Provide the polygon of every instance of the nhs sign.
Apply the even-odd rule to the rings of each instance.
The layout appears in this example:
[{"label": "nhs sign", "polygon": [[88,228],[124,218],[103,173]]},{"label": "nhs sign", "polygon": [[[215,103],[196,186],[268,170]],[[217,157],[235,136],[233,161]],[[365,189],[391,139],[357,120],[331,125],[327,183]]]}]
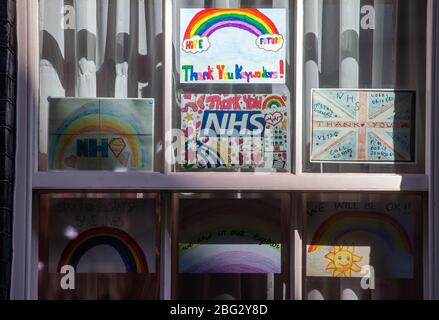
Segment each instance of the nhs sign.
[{"label": "nhs sign", "polygon": [[79,139],[78,138],[77,143],[76,153],[77,157],[98,158],[98,153],[101,153],[102,158],[108,158],[109,156],[109,144],[108,139],[102,139],[101,144],[101,145],[98,144],[98,140],[96,139]]},{"label": "nhs sign", "polygon": [[202,137],[231,137],[235,136],[244,137],[258,136],[263,137],[265,132],[265,119],[263,113],[260,111],[204,111],[200,131]]}]

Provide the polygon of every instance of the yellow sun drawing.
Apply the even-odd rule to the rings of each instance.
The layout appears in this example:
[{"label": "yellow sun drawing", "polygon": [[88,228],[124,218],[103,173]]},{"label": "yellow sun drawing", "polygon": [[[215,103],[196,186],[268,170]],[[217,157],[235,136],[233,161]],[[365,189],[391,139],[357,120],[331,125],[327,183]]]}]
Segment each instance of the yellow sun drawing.
[{"label": "yellow sun drawing", "polygon": [[333,277],[342,276],[351,277],[352,272],[361,272],[361,267],[356,263],[361,261],[363,257],[355,255],[355,249],[352,247],[334,246],[331,252],[325,255],[326,260],[327,258],[331,262],[326,266],[326,270],[333,270]]}]

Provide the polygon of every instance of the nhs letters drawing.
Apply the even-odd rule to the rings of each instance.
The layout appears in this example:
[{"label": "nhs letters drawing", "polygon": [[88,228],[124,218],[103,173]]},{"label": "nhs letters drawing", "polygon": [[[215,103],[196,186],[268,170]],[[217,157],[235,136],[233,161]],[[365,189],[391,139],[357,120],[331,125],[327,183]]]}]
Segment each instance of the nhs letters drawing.
[{"label": "nhs letters drawing", "polygon": [[180,82],[186,83],[285,83],[286,31],[286,9],[219,9],[181,9],[180,37],[181,41],[180,60]]},{"label": "nhs letters drawing", "polygon": [[49,155],[49,169],[54,170],[143,170],[147,171],[153,169],[153,141],[154,99],[127,100],[105,99],[78,99],[60,98],[50,100],[50,108],[49,131],[50,136]]},{"label": "nhs letters drawing", "polygon": [[215,94],[182,94],[181,99],[181,125],[185,140],[184,168],[229,168],[233,167],[248,168],[270,168],[285,169],[288,164],[288,97],[277,95],[243,94],[239,95]]},{"label": "nhs letters drawing", "polygon": [[312,90],[312,123],[311,162],[355,162],[380,163],[415,162],[415,107],[416,103],[415,92],[407,91],[390,91],[326,90]]}]

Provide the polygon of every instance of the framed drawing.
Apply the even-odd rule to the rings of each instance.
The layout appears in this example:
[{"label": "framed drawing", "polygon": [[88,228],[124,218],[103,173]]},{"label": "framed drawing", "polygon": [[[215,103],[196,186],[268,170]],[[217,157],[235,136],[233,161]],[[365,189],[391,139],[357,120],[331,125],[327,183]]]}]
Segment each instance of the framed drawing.
[{"label": "framed drawing", "polygon": [[65,98],[51,98],[49,113],[49,170],[98,170],[121,171],[132,170],[153,171],[154,150],[153,146],[154,136],[154,99],[87,99]]},{"label": "framed drawing", "polygon": [[51,300],[62,299],[72,300],[121,299],[158,299],[160,290],[160,206],[159,195],[155,193],[122,193],[118,191],[114,193],[51,193],[40,193],[34,198],[37,202],[39,221],[38,266],[39,298]]},{"label": "framed drawing", "polygon": [[[271,215],[263,211],[247,210],[255,206],[248,203],[232,201],[232,205],[222,206],[222,212],[218,200],[201,200],[212,204],[208,215],[198,201],[199,207],[189,211],[190,206],[185,207],[185,211],[180,217],[180,222],[178,252],[178,269],[180,273],[197,274],[201,273],[210,274],[233,274],[239,273],[254,274],[269,273],[280,274],[282,270],[282,243],[279,217],[274,210]],[[260,207],[264,208],[262,203]]]},{"label": "framed drawing", "polygon": [[335,195],[332,202],[329,197],[323,201],[312,201],[311,197],[306,203],[306,241],[305,245],[306,269],[306,276],[311,277],[348,278],[363,277],[373,266],[374,274],[377,278],[390,279],[394,278],[403,279],[414,279],[416,272],[415,259],[418,248],[416,229],[419,218],[418,204],[420,199],[415,195],[406,195],[398,198],[392,195],[384,196],[376,195],[365,201],[349,201],[337,200]]},{"label": "framed drawing", "polygon": [[130,273],[139,274],[156,272],[156,259],[155,255],[156,231],[156,210],[154,201],[147,199],[89,198],[61,198],[50,198],[49,243],[49,272],[60,273],[61,268],[66,265],[73,267],[77,273]]},{"label": "framed drawing", "polygon": [[415,162],[416,112],[416,93],[412,91],[366,90],[332,89],[314,89],[312,93],[311,140],[311,162],[327,163],[411,163]]},{"label": "framed drawing", "polygon": [[181,94],[181,126],[185,139],[185,168],[253,168],[284,169],[288,168],[289,134],[289,122],[288,118],[289,100],[287,95],[263,94]]},{"label": "framed drawing", "polygon": [[264,83],[285,83],[286,39],[286,9],[223,9],[210,8],[206,9],[180,9],[180,37],[181,41],[180,58],[180,83],[239,83],[243,84]]}]

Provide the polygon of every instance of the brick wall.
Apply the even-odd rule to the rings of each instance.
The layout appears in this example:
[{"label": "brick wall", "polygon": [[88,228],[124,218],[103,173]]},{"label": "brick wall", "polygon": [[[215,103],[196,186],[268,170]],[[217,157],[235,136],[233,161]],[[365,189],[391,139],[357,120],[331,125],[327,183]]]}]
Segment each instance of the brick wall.
[{"label": "brick wall", "polygon": [[16,4],[15,0],[0,0],[0,300],[9,299],[11,266],[12,258],[12,207],[14,175],[14,166],[15,144],[14,140],[15,130],[16,79],[16,28],[15,24],[16,18]]}]

